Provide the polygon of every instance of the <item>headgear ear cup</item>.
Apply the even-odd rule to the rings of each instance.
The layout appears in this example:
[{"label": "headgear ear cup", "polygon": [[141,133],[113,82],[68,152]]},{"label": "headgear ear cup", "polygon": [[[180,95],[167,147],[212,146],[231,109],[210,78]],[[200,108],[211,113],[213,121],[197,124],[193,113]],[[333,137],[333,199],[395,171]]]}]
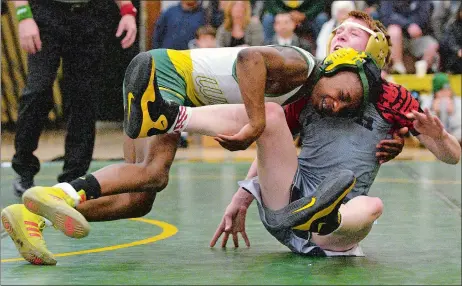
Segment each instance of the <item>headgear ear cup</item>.
[{"label": "headgear ear cup", "polygon": [[376,32],[375,36],[371,35],[366,46],[365,52],[370,53],[380,68],[382,68],[386,65],[387,61],[387,56],[389,55],[390,51],[390,46],[389,48],[388,42],[384,33],[380,32]]}]

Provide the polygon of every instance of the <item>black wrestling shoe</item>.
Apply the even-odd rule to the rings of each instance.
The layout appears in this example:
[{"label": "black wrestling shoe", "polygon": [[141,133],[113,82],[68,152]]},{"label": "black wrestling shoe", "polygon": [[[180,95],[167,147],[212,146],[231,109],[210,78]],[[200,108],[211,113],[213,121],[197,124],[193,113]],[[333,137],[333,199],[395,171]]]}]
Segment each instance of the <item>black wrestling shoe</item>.
[{"label": "black wrestling shoe", "polygon": [[133,58],[126,70],[124,81],[124,129],[126,134],[133,139],[147,137],[166,133],[174,123],[179,111],[177,104],[168,102],[163,99],[157,84],[157,79],[155,75],[155,63],[153,58],[149,52],[143,52]]},{"label": "black wrestling shoe", "polygon": [[338,211],[344,198],[354,187],[356,179],[352,171],[346,170],[342,170],[333,177],[326,178],[318,187],[314,195],[310,197],[304,197],[293,202],[282,209],[275,211],[267,209],[265,211],[269,228],[276,230],[291,228],[298,230],[314,232],[321,234],[328,234],[337,228],[341,221],[341,217]]}]

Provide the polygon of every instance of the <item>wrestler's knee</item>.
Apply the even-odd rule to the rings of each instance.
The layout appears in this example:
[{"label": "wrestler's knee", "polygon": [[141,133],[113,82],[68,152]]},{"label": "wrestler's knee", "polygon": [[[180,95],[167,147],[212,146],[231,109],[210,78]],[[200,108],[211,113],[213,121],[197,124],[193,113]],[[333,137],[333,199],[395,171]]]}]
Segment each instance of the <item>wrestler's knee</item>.
[{"label": "wrestler's knee", "polygon": [[138,193],[130,193],[129,204],[134,207],[132,207],[132,217],[142,217],[148,214],[152,209],[153,204],[156,197],[156,192],[142,192]]},{"label": "wrestler's knee", "polygon": [[157,166],[154,168],[147,166],[144,171],[145,182],[140,188],[142,192],[156,193],[162,191],[168,185],[169,177],[169,167],[165,166]]},{"label": "wrestler's knee", "polygon": [[284,111],[283,109],[280,105],[276,103],[268,102],[269,103],[265,103],[266,116],[267,120],[277,120],[283,117],[284,119],[285,117]]},{"label": "wrestler's knee", "polygon": [[369,197],[370,202],[369,203],[368,205],[370,209],[370,215],[372,220],[374,221],[379,218],[382,214],[383,210],[383,203],[381,199],[377,197]]},{"label": "wrestler's knee", "polygon": [[363,196],[359,196],[352,199],[346,204],[341,206],[340,210],[341,214],[345,217],[348,222],[347,224],[349,225],[348,229],[353,229],[356,231],[364,229],[369,229],[372,224],[380,217],[383,211],[383,203],[381,199],[376,197]]},{"label": "wrestler's knee", "polygon": [[283,108],[279,105],[275,103],[266,103],[265,105],[266,115],[265,113],[266,119],[266,125],[267,131],[269,131],[273,129],[277,129],[281,122],[285,122],[285,116]]}]

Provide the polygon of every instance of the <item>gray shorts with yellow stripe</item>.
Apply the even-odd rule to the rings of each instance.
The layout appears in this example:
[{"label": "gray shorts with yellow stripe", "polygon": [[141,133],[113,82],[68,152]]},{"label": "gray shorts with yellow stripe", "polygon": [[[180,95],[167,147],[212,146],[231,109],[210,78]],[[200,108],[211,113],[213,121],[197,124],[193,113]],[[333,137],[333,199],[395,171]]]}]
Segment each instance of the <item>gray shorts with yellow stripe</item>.
[{"label": "gray shorts with yellow stripe", "polygon": [[[239,186],[243,188],[247,191],[252,194],[256,201],[261,221],[269,233],[281,243],[287,247],[293,252],[299,254],[309,256],[364,256],[364,254],[358,245],[349,250],[340,252],[325,250],[312,241],[312,233],[308,231],[304,231],[291,228],[276,228],[269,226],[278,221],[277,216],[280,216],[283,209],[279,211],[270,211],[263,203],[261,191],[261,186],[258,177],[249,179],[238,182]],[[313,177],[308,175],[303,167],[299,165],[295,175],[291,186],[290,204],[295,202],[303,197],[310,197],[315,194],[316,190],[323,180],[313,180]],[[328,178],[336,175],[335,174],[327,175]]]}]

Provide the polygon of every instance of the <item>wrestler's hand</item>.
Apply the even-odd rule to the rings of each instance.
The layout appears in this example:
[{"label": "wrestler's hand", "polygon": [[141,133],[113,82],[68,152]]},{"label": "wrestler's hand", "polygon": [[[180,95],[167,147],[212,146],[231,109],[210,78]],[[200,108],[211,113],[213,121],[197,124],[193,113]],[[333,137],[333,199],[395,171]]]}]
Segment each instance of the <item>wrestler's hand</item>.
[{"label": "wrestler's hand", "polygon": [[376,153],[376,156],[379,161],[379,165],[389,161],[393,159],[402,152],[404,145],[404,136],[408,131],[408,127],[404,127],[399,130],[393,133],[393,139],[389,139],[380,141],[376,146],[378,150]]},{"label": "wrestler's hand", "polygon": [[244,240],[247,247],[250,247],[250,243],[245,230],[245,222],[248,205],[237,200],[233,196],[233,201],[229,204],[225,211],[225,213],[210,243],[210,247],[214,247],[216,243],[223,233],[224,233],[222,240],[221,246],[225,248],[230,234],[232,234],[234,245],[235,247],[239,247],[238,237],[238,233],[241,233],[241,235]]},{"label": "wrestler's hand", "polygon": [[434,139],[439,139],[443,138],[446,132],[442,123],[437,116],[432,114],[428,108],[424,108],[424,114],[414,110],[406,115],[410,119],[415,119],[413,123],[416,130],[420,133],[428,136]]},{"label": "wrestler's hand", "polygon": [[245,150],[255,141],[256,141],[261,134],[265,128],[253,128],[250,124],[246,124],[239,132],[233,135],[228,135],[218,134],[214,139],[223,147],[231,151]]}]

